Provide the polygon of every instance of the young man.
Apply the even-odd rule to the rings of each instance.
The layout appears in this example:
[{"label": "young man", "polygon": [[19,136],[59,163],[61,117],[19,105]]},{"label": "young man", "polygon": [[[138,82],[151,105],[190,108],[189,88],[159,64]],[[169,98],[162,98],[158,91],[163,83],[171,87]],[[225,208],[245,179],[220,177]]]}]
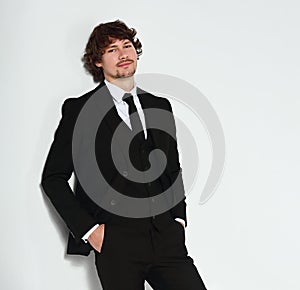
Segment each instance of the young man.
[{"label": "young man", "polygon": [[[84,65],[95,81],[101,83],[95,89],[78,98],[68,98],[62,106],[62,118],[56,131],[42,175],[42,187],[70,230],[67,253],[72,254],[88,255],[94,249],[97,271],[104,290],[142,290],[146,281],[156,290],[202,290],[206,289],[192,259],[188,254],[185,244],[186,209],[185,196],[171,208],[159,214],[151,214],[138,218],[117,214],[115,209],[121,200],[112,198],[107,194],[111,188],[127,196],[137,198],[150,198],[153,203],[158,200],[158,195],[167,190],[184,194],[176,140],[169,134],[150,128],[149,124],[157,117],[147,113],[149,109],[157,109],[166,111],[171,117],[165,120],[171,132],[175,132],[175,125],[170,104],[166,99],[156,97],[137,88],[134,79],[138,58],[142,52],[142,45],[136,37],[136,31],[127,27],[122,21],[117,21],[101,24],[94,29],[88,41],[83,59]],[[99,126],[95,142],[95,153],[98,165],[105,179],[109,184],[109,188],[99,185],[99,197],[108,199],[108,207],[102,207],[89,196],[80,179],[74,165],[74,155],[78,151],[72,152],[73,134],[76,122],[81,111],[88,100],[97,94],[97,99],[103,106],[107,105],[111,108]],[[127,179],[129,169],[132,164],[140,171],[149,170],[149,153],[157,148],[161,149],[167,157],[165,168],[159,177],[145,183]],[[127,151],[123,138],[119,138],[117,152],[121,157],[120,165],[124,167],[121,175],[112,159],[111,143],[116,129],[120,123],[125,124],[129,134],[134,133],[136,138],[132,139],[132,144]],[[73,171],[75,175],[75,188],[73,192],[68,183]],[[127,154],[130,158],[131,165],[122,156]],[[86,152],[79,150],[83,157]]]}]

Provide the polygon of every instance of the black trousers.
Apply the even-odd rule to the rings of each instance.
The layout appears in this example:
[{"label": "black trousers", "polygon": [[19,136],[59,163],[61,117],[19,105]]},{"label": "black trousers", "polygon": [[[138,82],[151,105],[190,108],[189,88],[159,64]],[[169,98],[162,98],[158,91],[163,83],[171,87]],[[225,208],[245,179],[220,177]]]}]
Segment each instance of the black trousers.
[{"label": "black trousers", "polygon": [[101,253],[95,252],[95,262],[100,281],[104,290],[144,290],[145,280],[149,283],[154,290],[207,290],[193,262],[193,260],[188,254],[185,244],[185,230],[181,224],[174,220],[167,228],[162,231],[158,231],[150,222],[148,226],[138,229],[133,227],[115,224],[105,224],[105,234]]}]

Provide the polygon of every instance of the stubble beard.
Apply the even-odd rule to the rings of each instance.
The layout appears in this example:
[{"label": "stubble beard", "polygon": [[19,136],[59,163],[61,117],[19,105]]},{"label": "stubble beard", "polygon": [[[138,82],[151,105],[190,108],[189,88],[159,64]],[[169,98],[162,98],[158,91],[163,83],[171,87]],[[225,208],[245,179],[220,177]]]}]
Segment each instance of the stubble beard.
[{"label": "stubble beard", "polygon": [[118,70],[117,71],[115,76],[114,77],[115,79],[124,78],[131,77],[135,74],[136,70],[134,67],[131,71],[128,71],[123,73]]}]

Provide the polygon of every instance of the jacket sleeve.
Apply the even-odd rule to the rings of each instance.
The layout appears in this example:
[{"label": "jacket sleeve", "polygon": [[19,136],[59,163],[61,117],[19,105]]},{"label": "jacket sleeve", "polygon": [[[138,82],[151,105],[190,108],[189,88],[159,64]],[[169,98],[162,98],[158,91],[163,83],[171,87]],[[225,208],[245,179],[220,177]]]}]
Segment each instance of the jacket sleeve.
[{"label": "jacket sleeve", "polygon": [[94,226],[97,222],[80,204],[68,183],[74,169],[73,167],[72,152],[72,140],[73,130],[76,120],[76,115],[72,109],[71,111],[72,99],[67,99],[62,106],[62,116],[54,135],[54,139],[47,157],[43,171],[42,176],[41,184],[45,194],[47,195],[55,208],[66,224],[76,241],[79,242],[84,234]]},{"label": "jacket sleeve", "polygon": [[[186,227],[187,225],[186,204],[185,200],[186,200],[183,183],[182,176],[182,171],[179,160],[178,148],[177,144],[176,131],[176,127],[171,105],[169,101],[167,101],[168,107],[168,111],[172,112],[170,113],[170,130],[175,138],[170,137],[167,162],[167,170],[171,180],[172,188],[176,196],[184,196],[184,198],[176,205],[171,209],[171,213],[172,217],[177,218],[175,217],[182,218],[185,222]],[[174,183],[178,177],[178,181],[176,187]]]}]

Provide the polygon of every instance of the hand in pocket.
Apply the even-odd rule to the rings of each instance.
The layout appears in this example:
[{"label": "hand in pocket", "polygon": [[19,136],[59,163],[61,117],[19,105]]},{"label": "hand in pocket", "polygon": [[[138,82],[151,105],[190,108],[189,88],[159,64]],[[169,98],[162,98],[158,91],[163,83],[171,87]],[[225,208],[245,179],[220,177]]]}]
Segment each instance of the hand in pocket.
[{"label": "hand in pocket", "polygon": [[95,250],[100,253],[101,251],[102,246],[104,238],[105,230],[105,224],[102,224],[94,230],[88,238],[88,241]]}]

